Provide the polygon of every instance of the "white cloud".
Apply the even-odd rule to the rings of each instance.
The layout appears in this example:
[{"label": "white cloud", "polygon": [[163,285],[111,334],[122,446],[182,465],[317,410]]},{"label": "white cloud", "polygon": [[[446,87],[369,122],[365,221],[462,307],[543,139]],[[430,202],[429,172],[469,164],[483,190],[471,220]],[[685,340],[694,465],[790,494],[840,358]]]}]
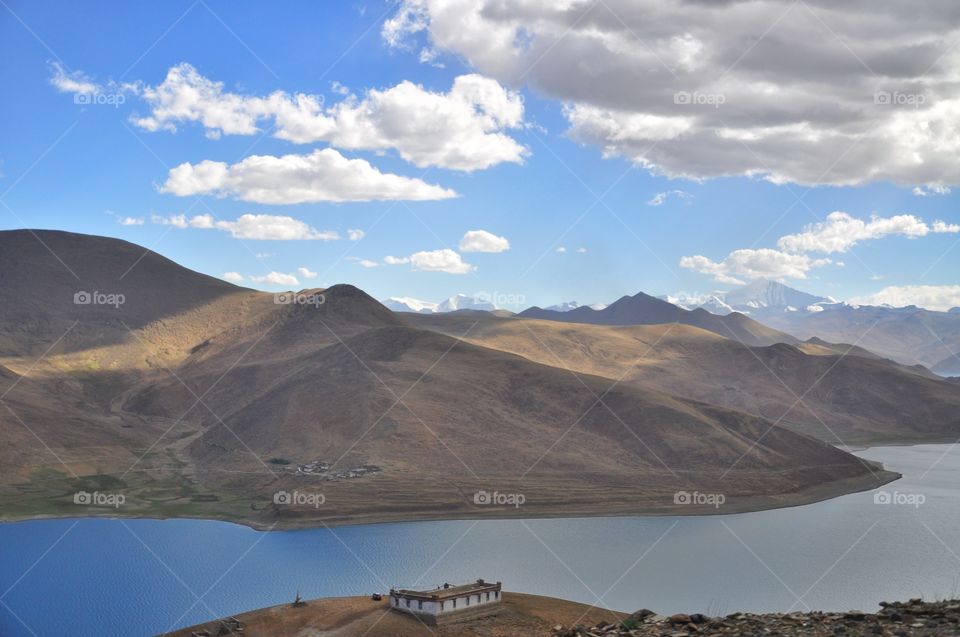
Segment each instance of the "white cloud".
[{"label": "white cloud", "polygon": [[759,249],[742,249],[733,251],[722,261],[716,262],[702,255],[681,257],[680,267],[712,276],[716,282],[731,284],[741,284],[745,282],[740,277],[747,279],[756,279],[760,278],[779,279],[787,278],[804,279],[811,269],[829,264],[830,259],[814,259],[804,254],[791,254],[767,248]]},{"label": "white cloud", "polygon": [[484,230],[470,230],[464,234],[459,244],[459,249],[463,252],[499,253],[510,249],[510,243],[505,237],[496,235]]},{"label": "white cloud", "polygon": [[464,262],[458,253],[450,249],[440,249],[438,250],[417,252],[410,256],[410,261],[414,270],[444,272],[452,274],[465,274],[474,270],[475,266],[469,264]]},{"label": "white cloud", "polygon": [[402,257],[388,256],[384,258],[384,263],[388,265],[394,265],[411,264],[413,270],[443,272],[454,274],[465,274],[473,271],[476,267],[463,261],[461,255],[450,249],[440,249],[438,250],[417,252],[408,257]]},{"label": "white cloud", "polygon": [[362,259],[358,261],[359,265],[365,268],[371,268],[378,267],[379,263],[375,261],[367,259]]},{"label": "white cloud", "polygon": [[51,64],[53,71],[53,75],[49,82],[59,91],[67,93],[91,95],[100,92],[101,88],[92,80],[80,71],[67,72],[61,63],[55,62]]},{"label": "white cloud", "polygon": [[935,233],[960,233],[960,224],[955,224],[947,223],[941,220],[935,220],[932,225],[932,231]]},{"label": "white cloud", "polygon": [[[503,131],[523,126],[523,101],[519,94],[504,88],[496,81],[474,74],[457,77],[448,93],[434,92],[407,80],[385,90],[371,89],[361,99],[351,95],[328,107],[322,96],[276,91],[267,96],[248,96],[224,91],[223,83],[204,78],[192,65],[183,63],[169,69],[161,85],[144,87],[140,95],[151,108],[150,115],[133,120],[136,125],[150,131],[165,130],[174,131],[180,122],[199,122],[214,139],[222,135],[252,135],[258,133],[261,121],[272,123],[274,137],[301,144],[324,141],[343,149],[383,151],[393,149],[404,159],[420,167],[433,166],[468,171],[483,169],[502,162],[521,163],[528,150]],[[343,94],[339,84],[333,91]]]},{"label": "white cloud", "polygon": [[251,276],[250,278],[253,282],[272,285],[295,286],[299,285],[299,281],[294,275],[271,271],[269,274],[261,276]]},{"label": "white cloud", "polygon": [[137,226],[142,225],[146,222],[143,217],[123,217],[118,220],[120,225],[127,226]]},{"label": "white cloud", "polygon": [[681,190],[670,190],[657,193],[645,203],[650,206],[661,206],[671,197],[675,197],[680,199],[689,201],[692,197],[691,193]]},{"label": "white cloud", "polygon": [[959,13],[954,3],[855,2],[839,3],[775,0],[713,3],[684,0],[608,0],[600,3],[542,0],[404,0],[381,29],[387,45],[408,50],[415,56],[424,46],[451,52],[483,74],[510,85],[528,84],[540,93],[569,105],[566,113],[572,137],[598,147],[607,157],[624,156],[656,173],[697,179],[738,175],[805,184],[852,184],[888,180],[909,187],[919,184],[956,184],[960,173],[960,136],[952,133],[960,116],[960,85],[957,74],[960,52],[954,48]]},{"label": "white cloud", "polygon": [[244,282],[245,277],[237,272],[231,271],[223,274],[223,278],[228,281],[236,283]]},{"label": "white cloud", "polygon": [[347,233],[348,235],[348,239],[352,241],[357,241],[364,238],[366,235],[365,231],[358,229],[348,229]]},{"label": "white cloud", "polygon": [[309,240],[332,241],[340,238],[337,232],[329,230],[320,231],[299,220],[287,216],[246,213],[234,221],[224,220],[217,220],[210,214],[197,215],[188,219],[184,214],[165,217],[153,216],[152,221],[159,224],[170,225],[180,228],[217,229],[228,232],[235,238],[255,240]]},{"label": "white cloud", "polygon": [[588,249],[584,247],[580,247],[575,251],[578,253],[587,253]]},{"label": "white cloud", "polygon": [[890,236],[917,238],[933,233],[960,233],[960,225],[937,221],[930,225],[910,213],[889,217],[872,216],[867,220],[855,218],[843,211],[835,211],[826,216],[826,220],[806,226],[802,232],[783,236],[777,242],[778,249],[743,249],[735,251],[719,263],[701,255],[683,257],[680,262],[681,267],[713,276],[716,281],[727,283],[741,283],[740,276],[747,279],[766,278],[792,278],[803,279],[811,269],[832,263],[843,268],[846,263],[823,258],[811,258],[810,253],[844,253],[861,241],[878,239]]},{"label": "white cloud", "polygon": [[945,195],[950,194],[951,190],[950,187],[938,184],[931,184],[927,185],[919,186],[914,187],[912,192],[916,196],[924,197],[938,195]]},{"label": "white cloud", "polygon": [[318,273],[312,271],[305,267],[301,266],[297,270],[300,275],[301,276],[306,279],[313,279],[317,277]]},{"label": "white cloud", "polygon": [[564,246],[560,246],[556,248],[556,252],[559,253],[565,253],[567,252],[567,248]]},{"label": "white cloud", "polygon": [[454,191],[430,184],[417,179],[381,172],[362,159],[348,159],[333,149],[317,149],[309,155],[249,156],[235,164],[206,160],[197,164],[183,163],[169,171],[168,180],[160,187],[161,192],[182,196],[209,194],[233,197],[240,200],[266,204],[290,204],[327,201],[334,202],[382,200],[431,200],[451,198],[457,196]]},{"label": "white cloud", "polygon": [[878,292],[870,295],[854,298],[849,301],[854,304],[869,305],[880,305],[885,304],[897,307],[912,305],[938,311],[943,311],[960,306],[960,285],[946,285],[942,286],[924,285],[908,285],[904,286],[892,286],[884,288]]},{"label": "white cloud", "polygon": [[829,214],[824,222],[820,222],[806,226],[801,233],[783,236],[778,240],[778,248],[791,253],[810,252],[822,252],[826,253],[845,252],[860,241],[881,238],[887,236],[902,236],[913,238],[925,236],[930,230],[926,223],[913,215],[905,214],[887,218],[872,216],[869,221],[855,218],[843,211],[836,211]]}]

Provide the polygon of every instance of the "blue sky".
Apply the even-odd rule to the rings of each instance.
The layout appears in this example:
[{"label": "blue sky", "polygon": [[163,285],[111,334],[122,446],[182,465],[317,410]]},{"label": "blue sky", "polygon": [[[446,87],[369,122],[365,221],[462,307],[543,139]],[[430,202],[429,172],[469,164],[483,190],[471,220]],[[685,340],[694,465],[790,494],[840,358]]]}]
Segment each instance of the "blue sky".
[{"label": "blue sky", "polygon": [[[617,105],[617,114],[648,115],[649,107],[629,96],[592,97],[593,70],[571,66],[568,80],[549,73],[550,55],[566,53],[561,45],[549,50],[533,72],[517,74],[466,38],[452,35],[428,4],[303,2],[274,5],[229,2],[99,3],[81,8],[71,2],[5,2],[0,13],[0,77],[5,90],[0,120],[0,229],[51,228],[116,237],[144,245],[190,268],[218,277],[230,271],[244,276],[243,285],[274,290],[350,282],[379,298],[405,296],[437,301],[457,293],[487,292],[541,306],[565,300],[606,303],[628,293],[706,293],[749,280],[762,271],[806,291],[843,298],[869,298],[890,286],[936,286],[949,296],[958,282],[957,194],[948,192],[950,167],[896,177],[897,162],[877,162],[874,178],[851,171],[838,180],[852,185],[809,185],[808,171],[829,167],[812,152],[783,147],[801,158],[808,152],[811,167],[774,166],[775,184],[723,147],[670,144],[669,154],[639,156],[634,147],[617,146],[624,134],[597,141],[598,118],[578,129],[571,112]],[[231,96],[264,97],[278,91],[322,96],[324,109],[343,101],[342,86],[363,102],[369,89],[387,90],[409,80],[427,93],[448,94],[457,78],[472,73],[522,99],[522,121],[486,130],[502,148],[524,146],[522,161],[490,159],[486,149],[469,149],[470,161],[490,161],[489,167],[458,169],[448,147],[442,160],[405,160],[403,154],[435,157],[442,140],[417,135],[379,149],[352,147],[341,137],[298,143],[274,137],[274,119],[263,117],[252,134],[218,134],[201,121],[169,118],[155,131],[136,120],[158,115],[145,90],[162,84],[170,69],[186,63]],[[324,201],[266,204],[224,187],[178,196],[168,180],[174,166],[210,161],[233,165],[250,156],[307,155],[331,147],[345,158],[363,160],[380,173],[406,177],[458,196],[433,200]],[[202,216],[231,224],[245,214],[285,217],[340,236],[337,241],[236,238],[230,230],[169,225],[170,218]],[[384,259],[447,249],[474,268],[460,274],[384,263]],[[465,233],[477,229],[508,240],[509,250],[467,253],[458,247]],[[750,253],[752,271],[728,256],[736,250],[778,250],[796,266],[787,273],[768,261],[778,255]],[[666,43],[703,42],[692,50],[710,52],[710,36],[681,23]],[[81,104],[67,81],[95,86],[100,103]],[[806,231],[808,248],[785,251],[777,239]],[[297,277],[296,286],[253,281],[272,272]],[[759,117],[758,113],[724,111],[738,96],[728,94],[716,117]],[[392,42],[384,24],[391,20],[401,35]],[[403,11],[428,24],[401,24]],[[839,233],[841,249],[821,247]],[[914,154],[935,153],[919,140]],[[732,166],[728,176],[717,176],[716,166]],[[351,241],[349,231],[360,229],[364,238]],[[661,205],[651,205],[659,193],[669,193]],[[645,67],[636,66],[636,80],[644,81]],[[833,211],[844,211],[849,218],[826,218]],[[544,42],[550,33],[531,31]],[[126,217],[140,225],[121,225]]]}]

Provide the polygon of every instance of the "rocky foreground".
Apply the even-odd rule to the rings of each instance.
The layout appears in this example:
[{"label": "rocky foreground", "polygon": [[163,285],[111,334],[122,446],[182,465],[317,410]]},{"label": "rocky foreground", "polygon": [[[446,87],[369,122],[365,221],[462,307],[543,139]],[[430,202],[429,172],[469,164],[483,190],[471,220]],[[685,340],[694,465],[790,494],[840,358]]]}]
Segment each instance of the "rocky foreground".
[{"label": "rocky foreground", "polygon": [[555,626],[552,633],[556,637],[611,637],[632,636],[639,637],[750,636],[824,636],[841,635],[902,637],[907,636],[960,636],[960,600],[925,602],[917,598],[905,602],[881,603],[879,612],[873,613],[853,611],[836,613],[818,612],[799,612],[787,614],[760,614],[736,613],[722,617],[708,617],[701,614],[678,614],[666,617],[645,609],[635,612],[617,624],[602,622],[590,628],[578,625],[573,627]]}]

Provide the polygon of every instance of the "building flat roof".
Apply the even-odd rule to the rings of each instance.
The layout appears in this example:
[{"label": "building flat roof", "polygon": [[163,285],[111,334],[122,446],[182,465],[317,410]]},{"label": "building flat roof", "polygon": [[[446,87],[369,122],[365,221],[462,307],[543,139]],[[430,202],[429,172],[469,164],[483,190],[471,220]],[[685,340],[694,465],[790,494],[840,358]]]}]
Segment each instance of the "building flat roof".
[{"label": "building flat roof", "polygon": [[501,582],[492,583],[481,580],[465,584],[455,585],[446,584],[438,588],[427,590],[395,589],[391,590],[391,594],[417,599],[432,600],[438,600],[464,596],[470,594],[482,593],[488,591],[501,590]]}]

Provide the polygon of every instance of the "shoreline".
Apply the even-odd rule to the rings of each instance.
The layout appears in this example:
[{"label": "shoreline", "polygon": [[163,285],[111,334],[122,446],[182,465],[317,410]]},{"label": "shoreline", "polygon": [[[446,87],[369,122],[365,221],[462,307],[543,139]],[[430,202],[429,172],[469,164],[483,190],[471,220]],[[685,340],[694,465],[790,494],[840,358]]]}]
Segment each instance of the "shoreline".
[{"label": "shoreline", "polygon": [[480,515],[479,510],[438,514],[434,512],[413,513],[405,512],[394,514],[386,513],[348,518],[279,520],[269,523],[223,515],[172,516],[152,515],[117,515],[116,511],[77,516],[48,514],[17,516],[0,515],[0,524],[14,524],[45,520],[78,520],[94,519],[167,521],[172,520],[188,520],[232,523],[259,532],[277,532],[328,529],[352,526],[358,526],[458,521],[612,518],[623,517],[695,517],[745,514],[811,505],[847,495],[874,490],[902,478],[902,474],[886,470],[879,463],[869,462],[877,469],[876,476],[870,474],[824,484],[785,494],[742,497],[718,507],[709,505],[697,506],[658,505],[631,509],[627,506],[613,506],[569,508],[550,507],[550,510],[531,510],[520,507],[492,510],[490,514]]}]

